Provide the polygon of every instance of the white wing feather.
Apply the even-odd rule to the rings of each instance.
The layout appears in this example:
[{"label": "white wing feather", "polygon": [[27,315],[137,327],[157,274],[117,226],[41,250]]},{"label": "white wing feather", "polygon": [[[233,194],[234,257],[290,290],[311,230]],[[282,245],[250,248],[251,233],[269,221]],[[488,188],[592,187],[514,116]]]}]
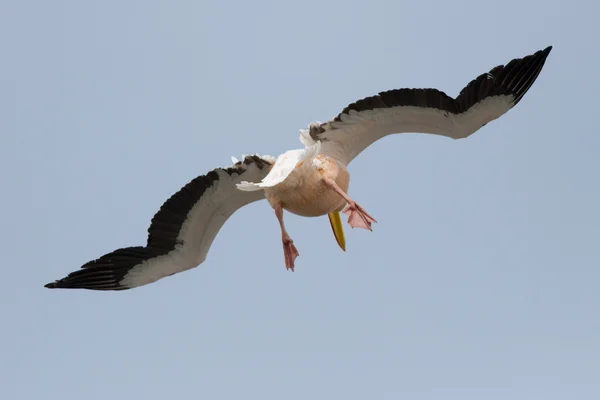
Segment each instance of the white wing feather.
[{"label": "white wing feather", "polygon": [[249,204],[265,198],[263,192],[241,192],[234,187],[242,178],[259,179],[266,173],[252,164],[242,175],[235,174],[230,175],[222,169],[216,170],[220,178],[208,188],[201,198],[191,209],[185,222],[181,228],[178,238],[179,244],[169,253],[149,260],[131,269],[121,282],[123,286],[134,287],[154,282],[164,277],[196,267],[205,261],[209,250],[218,233],[225,223],[236,211]]},{"label": "white wing feather", "polygon": [[511,108],[513,96],[498,96],[486,99],[464,113],[456,115],[433,108],[423,108],[411,106],[402,106],[379,110],[371,110],[360,112],[352,110],[347,114],[342,114],[341,121],[329,121],[328,131],[318,138],[323,138],[322,149],[323,154],[332,156],[347,164],[373,143],[391,134],[410,133],[425,133],[439,135],[454,139],[466,138],[487,123],[501,116]]}]

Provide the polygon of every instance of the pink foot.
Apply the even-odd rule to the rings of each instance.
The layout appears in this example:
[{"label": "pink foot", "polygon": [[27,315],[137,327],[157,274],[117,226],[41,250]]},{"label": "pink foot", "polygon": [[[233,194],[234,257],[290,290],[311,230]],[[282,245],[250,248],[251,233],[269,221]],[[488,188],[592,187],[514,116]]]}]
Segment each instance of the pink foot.
[{"label": "pink foot", "polygon": [[294,263],[295,259],[299,256],[299,253],[289,236],[283,238],[283,244],[286,269],[291,269],[293,272],[295,267]]},{"label": "pink foot", "polygon": [[347,208],[343,212],[349,216],[348,221],[349,225],[353,228],[357,227],[367,229],[372,231],[371,224],[373,222],[378,222],[359,205],[355,202],[349,202]]}]

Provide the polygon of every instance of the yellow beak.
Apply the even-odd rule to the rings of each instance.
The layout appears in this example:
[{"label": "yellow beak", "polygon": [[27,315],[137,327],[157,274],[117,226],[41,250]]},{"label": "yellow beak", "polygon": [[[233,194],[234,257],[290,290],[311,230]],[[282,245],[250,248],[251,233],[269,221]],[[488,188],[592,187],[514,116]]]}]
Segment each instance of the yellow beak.
[{"label": "yellow beak", "polygon": [[331,226],[335,237],[338,244],[343,251],[346,251],[346,245],[345,236],[342,223],[341,216],[339,212],[334,212],[328,214]]}]

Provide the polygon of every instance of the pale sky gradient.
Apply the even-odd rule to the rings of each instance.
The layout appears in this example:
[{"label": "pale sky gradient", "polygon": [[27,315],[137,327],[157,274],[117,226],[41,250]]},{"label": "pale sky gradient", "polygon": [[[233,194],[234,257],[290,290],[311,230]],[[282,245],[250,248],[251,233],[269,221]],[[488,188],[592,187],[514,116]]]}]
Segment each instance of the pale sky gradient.
[{"label": "pale sky gradient", "polygon": [[[25,1],[0,2],[0,171],[2,182],[2,272],[0,348],[0,392],[2,399],[263,399],[552,400],[600,398],[600,317],[599,208],[600,134],[597,122],[600,89],[599,6],[594,1],[261,1]],[[191,179],[246,153],[272,154],[299,147],[298,131],[314,120],[328,120],[351,102],[383,90],[404,87],[436,87],[453,96],[471,79],[495,66],[550,45],[555,46],[540,77],[517,107],[467,140],[455,141],[436,136],[403,134],[378,142],[351,163],[351,194],[379,221],[372,232],[347,228],[348,250],[345,254],[336,245],[326,218],[306,219],[286,214],[287,225],[300,253],[295,274],[285,270],[278,224],[267,202],[256,203],[234,214],[218,236],[203,266],[141,288],[122,292],[47,290],[43,285],[118,247],[144,244],[149,221],[165,199]]]}]

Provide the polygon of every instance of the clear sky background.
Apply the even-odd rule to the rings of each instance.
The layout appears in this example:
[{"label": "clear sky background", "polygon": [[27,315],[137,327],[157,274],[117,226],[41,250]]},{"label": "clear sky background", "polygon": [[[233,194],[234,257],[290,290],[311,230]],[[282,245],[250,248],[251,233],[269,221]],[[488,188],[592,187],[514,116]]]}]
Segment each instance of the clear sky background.
[{"label": "clear sky background", "polygon": [[[599,171],[600,134],[597,122],[599,99],[598,7],[593,1],[236,1],[24,1],[0,3],[0,177],[2,181],[0,391],[2,399],[423,399],[591,399],[600,398],[600,356]],[[298,131],[314,120],[327,120],[355,100],[383,90],[404,87],[438,87],[454,97],[469,80],[495,66],[550,45],[555,45],[537,82],[517,107],[467,140],[454,141],[438,136],[403,134],[378,142],[351,163],[351,194],[379,221],[372,232],[347,228],[348,250],[345,254],[336,245],[326,217],[306,220],[286,213],[288,229],[300,251],[295,274],[285,270],[278,223],[267,201],[252,204],[233,216],[219,234],[204,264],[195,269],[128,292],[48,291],[43,285],[118,247],[144,244],[149,220],[167,198],[191,179],[246,153],[272,154],[299,147]]]}]

